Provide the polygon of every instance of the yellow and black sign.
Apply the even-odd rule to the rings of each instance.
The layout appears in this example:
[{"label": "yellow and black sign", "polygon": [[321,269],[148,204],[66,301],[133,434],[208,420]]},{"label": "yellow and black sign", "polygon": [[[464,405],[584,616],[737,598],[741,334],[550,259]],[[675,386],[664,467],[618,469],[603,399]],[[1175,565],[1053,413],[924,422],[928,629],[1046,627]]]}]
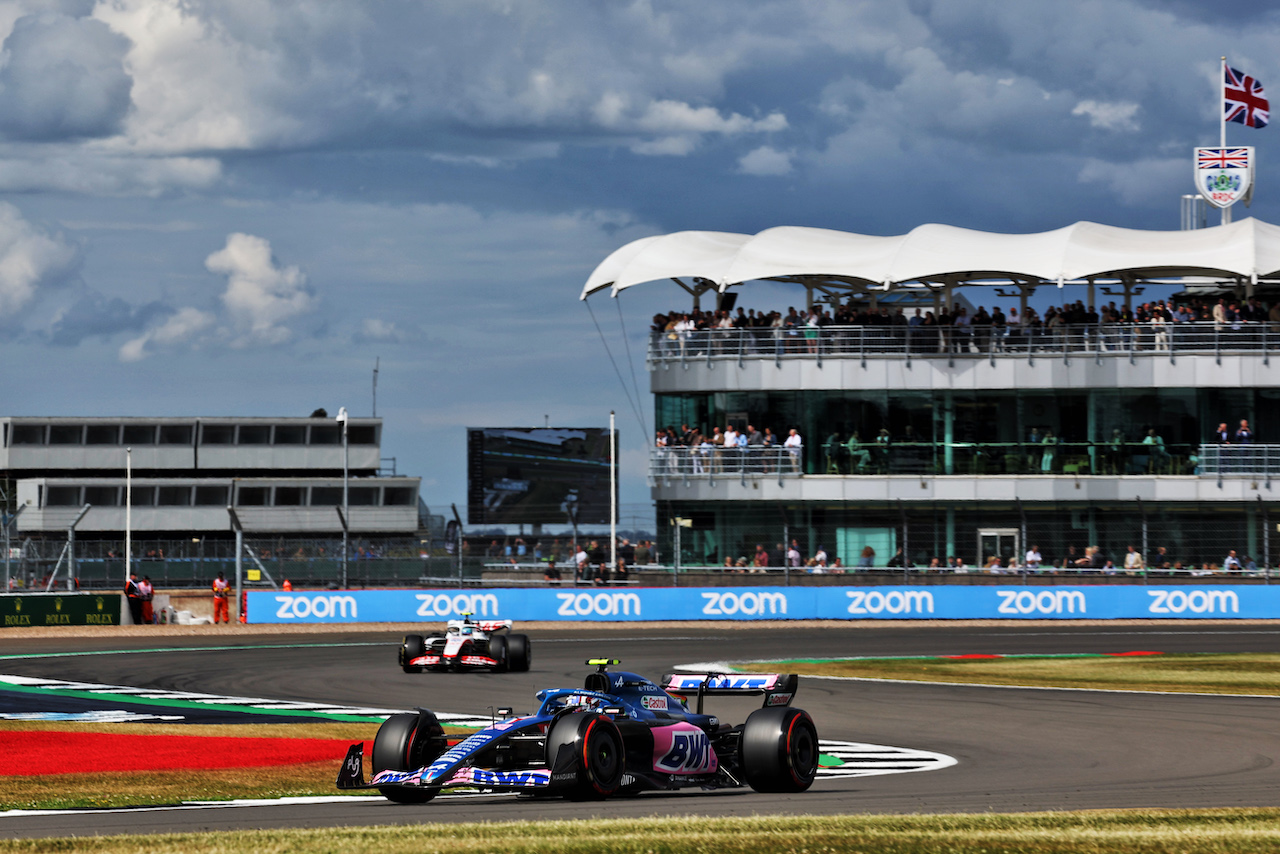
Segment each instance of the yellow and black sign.
[{"label": "yellow and black sign", "polygon": [[119,625],[123,597],[117,594],[65,593],[61,594],[22,594],[0,595],[0,627],[50,626],[57,625]]}]

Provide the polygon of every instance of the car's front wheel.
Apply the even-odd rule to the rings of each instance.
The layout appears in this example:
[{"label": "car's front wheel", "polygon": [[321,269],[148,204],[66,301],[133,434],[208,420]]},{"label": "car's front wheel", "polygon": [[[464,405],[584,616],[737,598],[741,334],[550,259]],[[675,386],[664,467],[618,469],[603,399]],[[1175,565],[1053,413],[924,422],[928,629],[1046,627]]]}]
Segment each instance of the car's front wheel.
[{"label": "car's front wheel", "polygon": [[818,769],[819,749],[816,727],[807,712],[789,707],[770,707],[756,710],[748,717],[741,736],[740,763],[748,784],[758,792],[793,793],[806,790],[812,785]]},{"label": "car's front wheel", "polygon": [[425,643],[422,635],[405,635],[399,653],[399,663],[405,673],[421,673],[425,668],[419,665],[410,665],[411,661],[425,654]]},{"label": "car's front wheel", "polygon": [[[403,713],[390,716],[381,726],[375,736],[371,760],[374,774],[385,770],[412,771],[429,764],[447,749],[447,740],[443,730],[434,714],[425,711],[418,714]],[[389,800],[399,803],[424,803],[432,799],[439,791],[438,787],[387,787],[379,787],[381,794]]]},{"label": "car's front wheel", "polygon": [[548,733],[546,744],[546,758],[554,780],[558,774],[572,773],[574,778],[568,792],[571,797],[586,798],[603,798],[615,794],[621,786],[626,763],[623,742],[617,727],[611,719],[599,714],[588,712],[578,712],[565,715],[557,719]]}]

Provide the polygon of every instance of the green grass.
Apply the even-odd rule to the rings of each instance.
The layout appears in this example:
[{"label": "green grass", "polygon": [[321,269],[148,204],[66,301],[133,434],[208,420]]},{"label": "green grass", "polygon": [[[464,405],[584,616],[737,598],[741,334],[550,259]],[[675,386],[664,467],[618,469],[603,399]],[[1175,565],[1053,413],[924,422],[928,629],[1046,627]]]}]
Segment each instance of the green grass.
[{"label": "green grass", "polygon": [[[1280,850],[1280,809],[1222,809],[1218,810],[1160,810],[984,815],[703,818],[679,817],[610,820],[411,825],[403,827],[366,827],[305,830],[224,831],[209,833],[38,840],[0,841],[0,851],[38,852],[236,852],[251,851],[269,854],[300,851],[351,854],[549,854],[555,852],[619,852],[626,854],[814,854],[822,852],[875,852],[879,854],[1042,854],[1089,852],[1099,854],[1222,854]],[[424,822],[429,820],[430,806],[421,808]]]},{"label": "green grass", "polygon": [[836,659],[756,662],[735,666],[743,672],[791,672],[799,674],[940,682],[1145,691],[1267,695],[1280,697],[1280,654],[1248,653],[1240,654],[1181,654],[1138,656],[1015,656],[991,659],[961,659],[925,657]]}]

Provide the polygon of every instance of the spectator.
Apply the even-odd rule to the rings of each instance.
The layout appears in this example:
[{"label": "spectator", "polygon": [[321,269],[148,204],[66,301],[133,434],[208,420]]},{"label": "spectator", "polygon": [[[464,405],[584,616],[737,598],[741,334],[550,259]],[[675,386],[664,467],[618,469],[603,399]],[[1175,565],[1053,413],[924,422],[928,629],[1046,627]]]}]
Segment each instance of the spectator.
[{"label": "spectator", "polygon": [[1043,560],[1042,556],[1038,549],[1038,545],[1032,545],[1030,549],[1025,553],[1024,563],[1028,570],[1033,571],[1038,571]]},{"label": "spectator", "polygon": [[870,568],[875,566],[875,557],[876,553],[873,547],[867,545],[862,550],[857,564],[857,568],[862,569]]},{"label": "spectator", "polygon": [[643,540],[637,546],[635,551],[634,562],[636,566],[644,566],[652,563],[649,541]]},{"label": "spectator", "polygon": [[1145,566],[1143,555],[1139,552],[1134,545],[1129,545],[1125,556],[1124,567],[1127,574],[1135,574],[1143,570]]},{"label": "spectator", "polygon": [[1215,434],[1215,441],[1219,444],[1230,444],[1231,435],[1226,422],[1221,422],[1218,427]]},{"label": "spectator", "polygon": [[786,559],[788,567],[797,568],[802,566],[802,556],[798,548],[797,540],[793,539],[786,553]]},{"label": "spectator", "polygon": [[1222,568],[1226,573],[1239,572],[1241,569],[1241,564],[1237,556],[1236,550],[1231,549],[1224,560]]},{"label": "spectator", "polygon": [[828,556],[821,544],[820,543],[813,557],[821,566],[826,566],[828,561]]},{"label": "spectator", "polygon": [[1235,431],[1234,438],[1236,444],[1251,444],[1253,440],[1253,434],[1249,427],[1248,419],[1241,419],[1239,428]]},{"label": "spectator", "polygon": [[783,444],[790,456],[792,472],[800,472],[801,456],[803,444],[800,434],[795,428],[790,428],[788,437]]},{"label": "spectator", "polygon": [[561,575],[559,569],[557,568],[555,559],[551,559],[546,564],[544,571],[544,581],[552,585],[558,585],[561,581]]},{"label": "spectator", "polygon": [[768,567],[770,562],[768,553],[764,548],[762,544],[757,544],[753,560],[753,566],[755,571],[762,572]]}]

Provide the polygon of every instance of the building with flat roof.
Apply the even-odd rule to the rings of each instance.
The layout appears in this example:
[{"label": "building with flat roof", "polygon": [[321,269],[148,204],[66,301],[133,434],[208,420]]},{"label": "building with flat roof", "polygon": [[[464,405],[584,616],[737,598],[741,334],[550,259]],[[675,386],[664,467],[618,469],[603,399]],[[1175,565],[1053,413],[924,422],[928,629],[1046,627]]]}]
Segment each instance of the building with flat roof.
[{"label": "building with flat roof", "polygon": [[381,465],[381,418],[350,418],[345,447],[342,425],[329,418],[271,418],[0,417],[0,467],[18,535],[63,534],[72,523],[81,539],[122,539],[128,500],[131,529],[137,538],[232,537],[229,507],[234,509],[246,532],[284,536],[341,536],[345,459],[352,535],[412,535],[419,527],[419,478],[385,473]]}]

